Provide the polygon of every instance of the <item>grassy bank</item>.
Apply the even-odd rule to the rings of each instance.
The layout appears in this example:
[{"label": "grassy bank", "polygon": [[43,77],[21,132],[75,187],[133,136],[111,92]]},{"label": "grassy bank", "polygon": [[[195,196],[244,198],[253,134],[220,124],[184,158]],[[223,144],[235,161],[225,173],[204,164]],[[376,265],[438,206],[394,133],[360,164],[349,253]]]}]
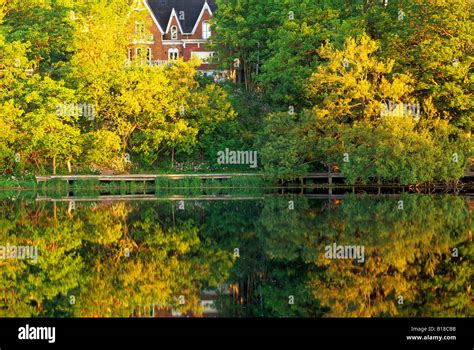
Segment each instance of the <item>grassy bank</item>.
[{"label": "grassy bank", "polygon": [[58,198],[70,195],[81,197],[96,197],[100,195],[152,194],[161,195],[173,194],[188,195],[210,195],[230,193],[235,194],[250,194],[261,193],[266,187],[270,187],[270,184],[260,177],[237,177],[229,179],[208,179],[188,178],[176,180],[161,177],[157,177],[154,184],[149,182],[138,182],[118,181],[107,183],[101,182],[95,179],[82,180],[78,180],[68,183],[64,180],[54,179],[47,182],[37,183],[34,177],[23,178],[9,177],[0,177],[0,198],[14,198],[20,192],[37,193],[44,196],[49,196],[54,198]]},{"label": "grassy bank", "polygon": [[271,184],[267,182],[261,177],[234,177],[236,178],[224,179],[210,179],[188,178],[175,180],[167,178],[156,178],[155,183],[155,194],[159,195],[175,193],[186,195],[201,194],[212,195],[230,193],[243,195],[261,193],[265,191],[265,188],[269,188]]},{"label": "grassy bank", "polygon": [[37,186],[36,180],[34,176],[26,176],[22,177],[10,176],[0,176],[0,190],[19,190],[23,189],[36,190]]}]

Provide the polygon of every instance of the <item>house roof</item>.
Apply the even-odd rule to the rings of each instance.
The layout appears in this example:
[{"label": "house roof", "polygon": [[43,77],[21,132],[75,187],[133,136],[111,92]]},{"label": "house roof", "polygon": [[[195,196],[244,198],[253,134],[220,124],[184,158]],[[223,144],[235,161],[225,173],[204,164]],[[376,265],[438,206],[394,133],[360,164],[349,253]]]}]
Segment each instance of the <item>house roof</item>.
[{"label": "house roof", "polygon": [[[173,9],[175,10],[180,25],[184,33],[192,33],[198,20],[204,5],[206,2],[213,13],[217,7],[214,0],[147,0],[148,4],[155,17],[162,29],[166,31]],[[184,20],[179,20],[180,12],[184,10]]]}]

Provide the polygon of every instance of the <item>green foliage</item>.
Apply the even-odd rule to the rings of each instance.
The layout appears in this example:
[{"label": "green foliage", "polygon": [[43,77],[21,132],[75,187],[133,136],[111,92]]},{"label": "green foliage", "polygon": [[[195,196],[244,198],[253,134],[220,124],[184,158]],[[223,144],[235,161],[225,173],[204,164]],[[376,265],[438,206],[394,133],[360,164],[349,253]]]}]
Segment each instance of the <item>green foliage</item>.
[{"label": "green foliage", "polygon": [[[434,181],[457,181],[472,161],[472,98],[473,36],[472,3],[465,1],[391,0],[386,7],[381,1],[307,0],[218,0],[211,45],[218,52],[219,62],[236,80],[236,84],[218,84],[197,75],[198,61],[178,61],[162,67],[150,67],[127,61],[127,46],[134,37],[134,21],[148,21],[145,11],[131,11],[129,0],[81,2],[70,0],[19,1],[9,0],[0,9],[0,174],[7,174],[126,171],[160,172],[192,169],[229,170],[216,165],[216,153],[226,149],[257,149],[269,178],[293,179],[307,172],[338,168],[347,175],[349,183],[377,180],[410,184]],[[422,105],[420,120],[381,117],[381,104],[387,102]],[[60,115],[60,104],[86,104],[94,106],[95,114],[92,119],[79,115]],[[342,161],[346,152],[350,162]]]},{"label": "green foliage", "polygon": [[276,179],[280,178],[293,179],[303,175],[309,171],[312,160],[311,151],[312,153],[311,144],[315,142],[311,140],[311,131],[307,127],[311,121],[312,115],[305,113],[299,118],[288,113],[281,112],[269,115],[265,122],[264,129],[260,134],[257,146],[260,150],[261,159],[265,167],[265,173],[269,178]]},{"label": "green foliage", "polygon": [[343,49],[339,50],[328,44],[321,47],[318,54],[326,61],[316,69],[305,88],[313,105],[312,111],[304,110],[293,116],[291,108],[288,113],[274,114],[267,118],[266,125],[262,132],[259,145],[266,172],[274,177],[292,179],[317,168],[318,164],[337,166],[345,176],[347,184],[364,183],[374,180],[393,183],[414,184],[436,181],[455,181],[463,176],[471,151],[470,136],[448,122],[434,105],[432,97],[423,102],[423,112],[417,120],[411,115],[384,116],[382,107],[388,103],[416,104],[414,79],[406,74],[393,73],[394,60],[379,59],[376,55],[379,49],[377,43],[365,35],[358,40],[348,39]]},{"label": "green foliage", "polygon": [[267,41],[270,53],[262,65],[261,73],[255,78],[264,90],[266,96],[275,108],[287,109],[290,105],[299,108],[309,105],[305,90],[306,81],[311,75],[315,68],[322,62],[317,53],[318,48],[327,41],[331,42],[339,47],[343,45],[346,37],[360,35],[363,31],[363,22],[361,16],[355,11],[356,7],[353,2],[341,1],[298,1],[290,0],[285,3],[286,16],[281,25],[273,30]]},{"label": "green foliage", "polygon": [[121,153],[121,140],[116,134],[108,130],[100,130],[88,133],[83,135],[85,148],[84,151],[86,153],[85,160],[86,164],[96,165],[104,167],[109,166],[114,163],[118,163],[118,159]]},{"label": "green foliage", "polygon": [[[472,72],[474,60],[473,54],[474,46],[472,11],[473,4],[469,1],[447,0],[440,1],[421,0],[412,2],[402,1],[396,1],[385,9],[375,6],[367,14],[370,32],[382,45],[382,54],[395,60],[394,71],[402,72],[416,77],[416,93],[418,100],[431,98],[436,109],[440,111],[443,119],[447,119],[454,125],[468,131],[472,130],[473,125]],[[399,8],[404,10],[404,20],[397,20]]]},{"label": "green foliage", "polygon": [[[152,305],[166,313],[173,309],[200,315],[199,297],[202,290],[226,283],[236,287],[236,303],[221,301],[217,306],[222,316],[287,317],[467,317],[473,314],[471,291],[473,271],[468,202],[462,197],[445,196],[402,195],[398,198],[390,197],[347,196],[343,201],[313,201],[300,196],[267,196],[257,201],[186,201],[186,210],[178,210],[176,201],[129,203],[76,203],[76,209],[71,211],[66,203],[45,203],[5,200],[0,207],[0,245],[38,245],[38,261],[5,258],[0,261],[0,273],[3,283],[0,292],[1,314],[5,316],[129,317],[139,306]],[[363,245],[365,249],[363,264],[351,259],[325,259],[325,247],[335,242],[339,245]],[[185,295],[186,305],[178,305],[178,295]],[[398,305],[398,295],[404,295],[404,306]],[[240,252],[239,258],[231,256],[237,246]],[[403,201],[403,211],[398,208],[399,200]],[[294,296],[294,305],[290,304],[289,296]],[[75,296],[75,305],[70,302],[70,296]],[[294,209],[289,209],[289,201],[293,201]],[[457,256],[453,254],[454,247],[458,249]]]},{"label": "green foliage", "polygon": [[[224,279],[230,263],[230,254],[220,250],[213,241],[201,239],[198,229],[189,222],[184,222],[177,227],[164,227],[152,221],[151,217],[136,219],[137,214],[122,202],[110,205],[89,207],[78,204],[77,211],[68,212],[67,206],[61,204],[39,208],[38,217],[19,206],[2,205],[0,236],[1,244],[38,246],[38,261],[15,259],[1,260],[0,273],[3,282],[0,297],[2,307],[0,312],[3,316],[80,317],[128,317],[140,306],[155,304],[156,309],[169,310],[173,309],[200,315],[202,308],[199,304],[199,293],[204,282],[213,288]],[[178,295],[186,296],[186,305],[179,305]],[[136,216],[132,223],[126,224],[128,216]],[[36,224],[40,218],[42,225]]]},{"label": "green foliage", "polygon": [[219,44],[214,47],[219,53],[220,62],[225,69],[234,65],[236,59],[240,61],[239,65],[239,69],[242,73],[241,81],[247,91],[254,91],[256,87],[256,83],[254,78],[259,62],[264,62],[268,54],[267,38],[273,30],[279,27],[285,19],[284,1],[263,0],[248,0],[244,1],[236,0],[219,0],[215,2],[219,8],[214,26],[214,36],[213,41]]},{"label": "green foliage", "polygon": [[262,177],[258,176],[250,176],[246,177],[235,177],[228,179],[210,179],[186,178],[177,180],[164,177],[157,177],[155,180],[155,186],[157,193],[163,194],[163,191],[178,189],[201,189],[199,190],[215,189],[218,191],[225,189],[254,188],[262,188],[264,184]]},{"label": "green foliage", "polygon": [[[165,67],[138,66],[126,63],[126,54],[135,22],[143,13],[131,11],[129,0],[112,1],[102,0],[85,3],[73,1],[45,1],[24,3],[15,0],[7,2],[0,37],[0,126],[4,131],[0,137],[0,173],[49,172],[74,172],[114,170],[120,172],[126,171],[139,162],[150,168],[156,163],[170,158],[173,167],[176,157],[193,157],[206,148],[217,148],[216,137],[220,131],[229,127],[236,116],[224,90],[214,83],[198,79],[195,61],[185,63],[180,61]],[[62,112],[61,105],[83,105],[94,106],[94,116]],[[132,154],[131,164],[124,158],[127,153]]]}]

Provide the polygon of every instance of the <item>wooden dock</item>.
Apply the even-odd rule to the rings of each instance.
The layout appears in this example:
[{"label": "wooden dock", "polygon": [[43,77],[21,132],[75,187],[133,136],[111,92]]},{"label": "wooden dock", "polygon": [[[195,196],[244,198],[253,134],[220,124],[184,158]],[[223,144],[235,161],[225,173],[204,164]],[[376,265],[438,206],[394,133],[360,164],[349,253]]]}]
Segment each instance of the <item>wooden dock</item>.
[{"label": "wooden dock", "polygon": [[264,196],[244,196],[222,195],[205,195],[189,197],[177,195],[163,197],[159,197],[155,195],[102,195],[95,197],[68,197],[54,198],[47,196],[38,196],[36,199],[37,202],[51,202],[55,203],[60,202],[104,202],[127,201],[236,201],[259,200],[263,200]]},{"label": "wooden dock", "polygon": [[88,180],[94,180],[102,182],[118,182],[122,181],[133,182],[147,182],[151,181],[154,182],[156,178],[166,178],[176,180],[188,178],[211,179],[228,179],[236,177],[260,177],[264,174],[256,173],[235,173],[229,174],[223,173],[221,174],[135,174],[113,175],[56,175],[36,176],[36,180],[38,183],[42,182],[46,182],[57,179],[69,182],[69,181]]},{"label": "wooden dock", "polygon": [[[36,201],[39,202],[50,202],[55,203],[68,202],[105,202],[128,201],[199,201],[260,201],[265,199],[269,195],[253,196],[218,195],[203,195],[187,197],[189,196],[174,195],[161,197],[149,194],[151,195],[102,195],[95,197],[82,197],[66,196],[59,198],[54,198],[47,196],[37,196]],[[346,198],[348,194],[304,194],[301,196],[311,199],[315,199],[332,200],[337,199],[341,200]],[[385,196],[398,198],[401,194],[388,194]],[[369,194],[369,196],[377,197],[379,195]]]},{"label": "wooden dock", "polygon": [[[36,176],[37,183],[46,182],[53,180],[60,180],[65,181],[68,183],[83,180],[95,180],[101,182],[154,182],[158,178],[165,178],[175,180],[190,178],[207,179],[215,179],[219,180],[228,179],[239,177],[262,177],[266,174],[260,173],[219,173],[217,174],[209,173],[203,174],[133,174],[111,175],[52,175]],[[346,178],[340,173],[332,172],[322,172],[320,173],[309,173],[301,177],[300,180],[313,179],[315,180],[320,179],[327,180],[327,184],[332,184],[334,179],[342,179]],[[472,181],[474,177],[474,172],[470,171],[466,171],[463,180]]]},{"label": "wooden dock", "polygon": [[340,178],[346,178],[340,173],[310,173],[302,177],[305,179],[321,179]]},{"label": "wooden dock", "polygon": [[[274,194],[270,195],[266,194],[258,196],[220,195],[208,195],[186,196],[179,195],[161,196],[149,194],[145,195],[129,194],[127,195],[101,195],[94,197],[84,197],[66,196],[59,198],[54,198],[47,196],[37,196],[35,200],[38,202],[46,202],[59,203],[63,202],[67,203],[72,202],[106,202],[129,201],[198,201],[260,201],[268,197],[274,196]],[[333,194],[329,193],[325,194],[315,194],[308,193],[304,194],[298,194],[299,197],[304,197],[309,199],[330,200],[342,200],[353,195],[348,193],[342,194]],[[379,198],[381,197],[399,199],[402,193],[389,193],[381,194],[368,193],[362,195],[374,198]],[[468,207],[471,212],[474,207],[474,200],[468,196],[460,196],[465,198]]]},{"label": "wooden dock", "polygon": [[[68,183],[76,181],[93,180],[101,182],[154,182],[158,178],[165,178],[173,180],[177,180],[189,178],[208,179],[212,179],[221,180],[242,177],[262,177],[265,175],[261,173],[219,173],[217,174],[207,173],[205,174],[134,174],[112,175],[52,175],[36,176],[37,183],[48,182],[52,180],[60,180],[68,182]],[[341,179],[345,177],[340,173],[309,173],[302,178],[307,179],[327,179],[330,184],[334,178]]]}]

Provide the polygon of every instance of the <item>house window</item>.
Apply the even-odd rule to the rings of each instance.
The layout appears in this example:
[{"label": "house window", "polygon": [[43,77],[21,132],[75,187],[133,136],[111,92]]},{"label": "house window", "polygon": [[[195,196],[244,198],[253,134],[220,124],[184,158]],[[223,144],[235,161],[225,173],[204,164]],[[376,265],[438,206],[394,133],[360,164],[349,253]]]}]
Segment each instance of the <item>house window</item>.
[{"label": "house window", "polygon": [[132,59],[132,51],[133,53],[132,49],[128,49],[128,60],[131,61]]},{"label": "house window", "polygon": [[137,36],[141,38],[144,37],[145,31],[145,27],[144,22],[140,21],[137,21],[135,27],[135,31]]},{"label": "house window", "polygon": [[136,51],[136,57],[137,61],[139,64],[143,64],[143,55],[142,50],[141,48],[137,48]]},{"label": "house window", "polygon": [[152,59],[152,53],[151,48],[147,48],[146,51],[146,59],[147,63],[150,63]]},{"label": "house window", "polygon": [[211,27],[209,23],[210,22],[204,21],[202,24],[202,35],[203,39],[208,39],[211,35]]},{"label": "house window", "polygon": [[170,50],[169,48],[168,55],[168,59],[171,60],[177,60],[179,56],[179,52],[177,48],[171,48]]},{"label": "house window", "polygon": [[178,38],[178,33],[177,26],[172,26],[171,29],[171,40],[177,40]]}]

